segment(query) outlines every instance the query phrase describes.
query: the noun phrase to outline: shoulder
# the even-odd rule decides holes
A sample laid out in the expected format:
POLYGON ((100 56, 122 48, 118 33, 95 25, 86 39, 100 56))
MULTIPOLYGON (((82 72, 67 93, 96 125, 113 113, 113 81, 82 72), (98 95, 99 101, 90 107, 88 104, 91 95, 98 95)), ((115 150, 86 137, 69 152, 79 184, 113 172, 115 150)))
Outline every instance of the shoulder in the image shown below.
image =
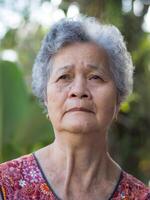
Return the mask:
POLYGON ((10 199, 12 194, 13 196, 15 192, 18 191, 26 185, 31 181, 30 179, 31 173, 30 168, 32 168, 33 170, 34 165, 34 161, 32 155, 26 155, 10 161, 0 164, 0 188, 3 194, 3 196, 7 195, 10 199))
POLYGON ((21 180, 22 176, 27 178, 28 175, 28 179, 32 174, 33 170, 37 169, 36 168, 36 163, 32 154, 29 154, 10 161, 8 161, 4 163, 0 164, 0 182, 1 184, 5 182, 12 182, 21 180))
POLYGON ((121 198, 125 198, 125 199, 130 197, 131 199, 142 200, 150 200, 150 188, 149 188, 142 182, 130 174, 125 172, 122 172, 121 178, 116 194, 118 196, 120 195, 121 198))
POLYGON ((19 165, 27 161, 28 162, 32 161, 33 159, 33 155, 31 154, 27 154, 29 155, 25 155, 15 159, 8 161, 5 162, 0 164, 0 170, 3 170, 9 166, 15 166, 19 164, 19 165))
POLYGON ((23 156, 19 158, 0 164, 0 182, 2 183, 7 176, 13 177, 14 178, 18 178, 23 172, 28 165, 29 168, 30 164, 32 167, 33 163, 33 160, 32 155, 25 155, 27 156, 23 156))
POLYGON ((50 192, 41 173, 39 168, 38 167, 33 155, 29 154, 30 155, 23 156, 19 158, 0 164, 0 189, 3 195, 4 199, 20 199, 20 197, 22 197, 21 199, 27 199, 32 196, 36 194, 37 199, 42 197, 38 195, 45 195, 46 191, 48 195, 49 191, 50 192))

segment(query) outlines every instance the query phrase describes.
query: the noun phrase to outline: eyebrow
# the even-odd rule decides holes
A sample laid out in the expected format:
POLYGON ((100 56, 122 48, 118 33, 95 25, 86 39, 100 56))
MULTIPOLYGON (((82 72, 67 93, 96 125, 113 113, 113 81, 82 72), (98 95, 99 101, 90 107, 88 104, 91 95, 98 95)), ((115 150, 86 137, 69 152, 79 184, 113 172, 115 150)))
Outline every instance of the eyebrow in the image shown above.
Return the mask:
POLYGON ((57 74, 57 72, 66 71, 71 69, 74 68, 74 65, 66 65, 62 67, 55 71, 57 74))
MULTIPOLYGON (((66 65, 62 67, 57 70, 58 71, 60 72, 61 71, 69 70, 75 67, 75 65, 66 65)), ((102 69, 99 67, 101 66, 103 67, 103 65, 97 66, 98 65, 89 64, 85 65, 90 69, 90 68, 96 70, 102 69)))
POLYGON ((106 67, 105 68, 103 64, 95 65, 91 64, 87 64, 88 67, 94 70, 96 70, 103 74, 108 75, 109 73, 109 72, 106 67))
POLYGON ((88 67, 95 70, 99 70, 101 68, 99 66, 91 64, 87 64, 88 67))

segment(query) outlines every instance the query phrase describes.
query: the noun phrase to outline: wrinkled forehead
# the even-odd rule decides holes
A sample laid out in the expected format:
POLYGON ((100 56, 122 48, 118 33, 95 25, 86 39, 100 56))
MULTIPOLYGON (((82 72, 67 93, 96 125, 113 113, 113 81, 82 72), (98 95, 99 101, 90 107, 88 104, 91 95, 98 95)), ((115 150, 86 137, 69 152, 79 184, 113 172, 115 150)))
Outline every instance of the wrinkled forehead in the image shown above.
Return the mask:
POLYGON ((60 49, 59 50, 53 57, 53 71, 64 70, 72 69, 76 66, 81 66, 83 69, 83 67, 87 70, 100 70, 104 71, 108 73, 109 69, 109 64, 107 52, 100 46, 99 46, 94 43, 90 42, 86 42, 82 43, 77 42, 72 44, 71 44, 64 47, 60 49))

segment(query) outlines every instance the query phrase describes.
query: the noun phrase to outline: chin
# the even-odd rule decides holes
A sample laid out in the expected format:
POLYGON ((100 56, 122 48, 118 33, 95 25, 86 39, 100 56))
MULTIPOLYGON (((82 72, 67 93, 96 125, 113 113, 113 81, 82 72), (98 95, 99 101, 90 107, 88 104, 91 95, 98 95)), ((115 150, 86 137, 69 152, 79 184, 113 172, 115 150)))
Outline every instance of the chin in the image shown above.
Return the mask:
POLYGON ((79 133, 77 134, 83 133, 87 133, 93 131, 94 131, 95 127, 96 127, 95 124, 96 123, 93 123, 90 119, 90 121, 83 118, 82 120, 82 118, 78 119, 77 118, 75 119, 65 120, 64 124, 63 125, 64 129, 69 132, 74 133, 79 133))

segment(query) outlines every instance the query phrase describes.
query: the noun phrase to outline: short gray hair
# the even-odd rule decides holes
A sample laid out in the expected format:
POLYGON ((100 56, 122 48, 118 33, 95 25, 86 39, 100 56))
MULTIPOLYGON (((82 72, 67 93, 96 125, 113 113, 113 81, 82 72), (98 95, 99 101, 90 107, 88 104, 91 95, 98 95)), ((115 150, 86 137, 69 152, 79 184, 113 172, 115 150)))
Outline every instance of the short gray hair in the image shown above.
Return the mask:
POLYGON ((76 42, 95 42, 98 46, 103 47, 106 51, 108 55, 109 60, 110 70, 118 92, 119 101, 120 103, 125 100, 126 97, 132 92, 133 84, 133 73, 134 69, 132 61, 130 54, 127 50, 123 37, 118 28, 113 25, 105 25, 98 22, 95 18, 91 17, 81 17, 77 20, 75 20, 66 18, 61 20, 52 26, 50 30, 45 37, 42 43, 41 47, 37 56, 33 67, 32 78, 32 86, 34 94, 35 94, 43 104, 46 97, 47 83, 50 76, 50 72, 52 57, 57 53, 59 49, 69 44, 76 42))

